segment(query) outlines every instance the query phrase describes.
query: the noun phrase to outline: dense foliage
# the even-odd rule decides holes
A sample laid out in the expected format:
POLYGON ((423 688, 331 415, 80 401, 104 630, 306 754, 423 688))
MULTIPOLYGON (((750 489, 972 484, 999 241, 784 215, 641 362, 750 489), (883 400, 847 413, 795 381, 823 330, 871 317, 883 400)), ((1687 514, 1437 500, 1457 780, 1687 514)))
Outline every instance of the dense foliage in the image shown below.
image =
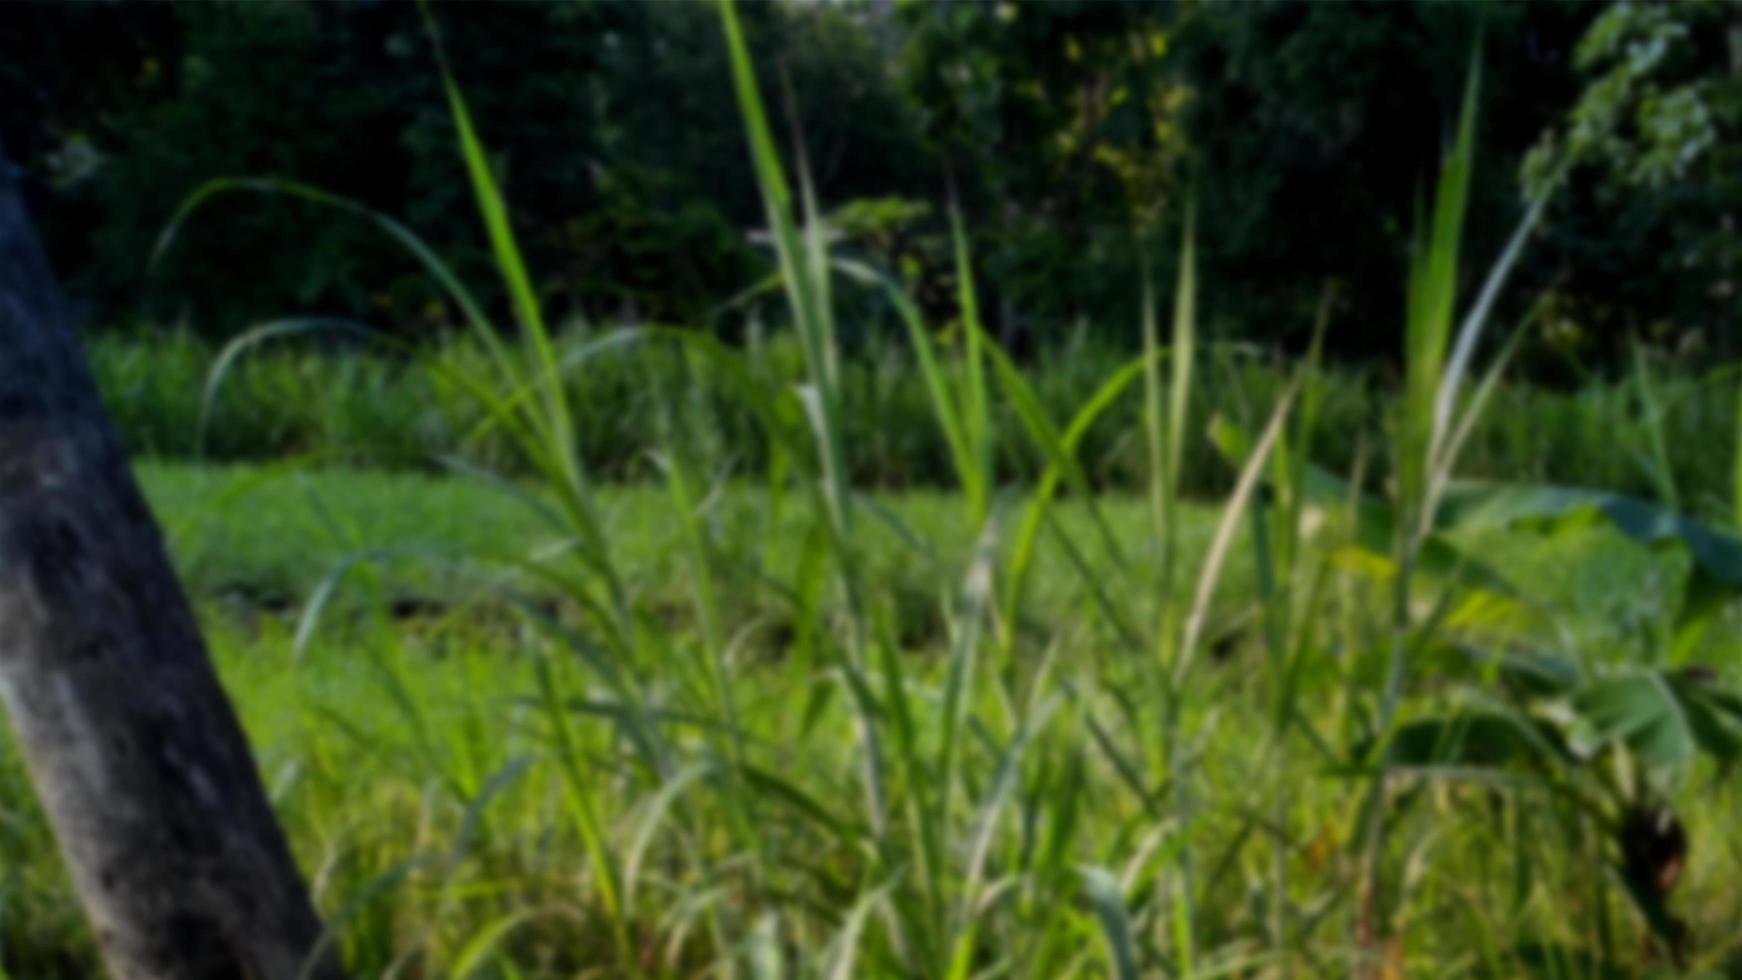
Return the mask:
MULTIPOLYGON (((950 319, 949 207, 959 206, 988 289, 983 316, 999 338, 1022 349, 1052 346, 1082 322, 1109 344, 1133 340, 1140 277, 1171 262, 1171 228, 1194 195, 1202 214, 1206 313, 1218 335, 1301 346, 1327 285, 1339 301, 1330 347, 1344 358, 1390 354, 1410 229, 1479 34, 1484 111, 1470 225, 1476 241, 1492 245, 1511 227, 1546 158, 1577 164, 1527 259, 1513 313, 1546 296, 1529 362, 1541 377, 1571 378, 1586 364, 1619 364, 1631 338, 1733 351, 1738 205, 1738 8, 1719 4, 1599 8, 1567 2, 1485 7, 1426 4, 1104 4, 990 3, 753 5, 744 16, 782 132, 807 146, 807 163, 838 233, 875 261, 902 273, 940 324, 950 319)), ((0 136, 31 178, 57 258, 100 325, 181 320, 207 336, 231 335, 247 321, 295 306, 409 332, 452 321, 426 281, 367 230, 286 201, 230 200, 149 274, 150 247, 182 198, 212 177, 278 175, 344 194, 409 222, 486 289, 486 253, 465 216, 460 168, 447 150, 440 87, 412 5, 368 4, 7 4, 0 39, 0 136)), ((474 100, 545 300, 559 313, 718 326, 720 304, 768 271, 761 224, 709 10, 697 4, 468 4, 441 9, 457 78, 474 100)), ((849 333, 874 330, 882 318, 872 304, 848 313, 849 333)))
MULTIPOLYGON (((453 156, 439 77, 410 3, 148 5, 117 20, 100 8, 24 4, 0 15, 29 26, 1 32, 5 143, 18 148, 42 196, 42 216, 73 283, 106 322, 143 312, 160 319, 183 316, 207 334, 231 334, 241 322, 298 305, 406 330, 446 318, 426 281, 371 230, 282 201, 237 200, 187 233, 174 258, 148 273, 146 260, 178 202, 209 179, 226 176, 279 176, 353 198, 407 221, 484 287, 489 261, 468 215, 463 170, 453 156)), ((477 104, 541 277, 539 286, 555 310, 694 321, 761 272, 746 232, 758 211, 734 119, 712 9, 692 4, 477 4, 442 11, 456 74, 477 104)), ((804 135, 832 195, 849 198, 909 182, 892 92, 876 85, 881 57, 875 40, 830 11, 787 17, 771 7, 749 12, 774 64, 815 110, 804 135)))

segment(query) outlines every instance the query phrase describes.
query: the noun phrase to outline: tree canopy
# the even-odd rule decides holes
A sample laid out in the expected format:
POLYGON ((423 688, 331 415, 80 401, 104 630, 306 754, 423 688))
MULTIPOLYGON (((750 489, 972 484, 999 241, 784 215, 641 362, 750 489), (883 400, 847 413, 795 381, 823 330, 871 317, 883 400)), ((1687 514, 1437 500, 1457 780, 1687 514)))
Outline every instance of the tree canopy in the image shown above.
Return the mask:
MULTIPOLYGON (((1569 176, 1523 267, 1519 304, 1542 301, 1533 364, 1610 359, 1632 339, 1730 349, 1738 246, 1736 154, 1742 143, 1742 14, 1735 5, 1150 4, 868 2, 749 5, 743 13, 783 134, 803 155, 840 240, 904 277, 940 323, 950 320, 949 212, 959 210, 986 298, 986 318, 1007 342, 1033 350, 1085 328, 1116 340, 1135 336, 1141 279, 1168 267, 1188 201, 1197 203, 1206 311, 1218 335, 1286 345, 1303 343, 1327 282, 1340 298, 1331 348, 1342 357, 1388 356, 1422 191, 1445 145, 1473 56, 1481 65, 1480 143, 1471 222, 1473 249, 1498 249, 1550 161, 1566 161, 1569 176)), ((415 7, 401 4, 7 4, 0 39, 0 136, 23 166, 50 247, 93 325, 180 322, 213 336, 290 307, 347 315, 404 333, 437 327, 449 318, 429 284, 368 227, 285 200, 230 199, 186 232, 172 259, 148 271, 152 244, 182 199, 212 177, 273 176, 321 187, 407 221, 485 289, 485 252, 469 220, 431 51, 415 7)), ((705 4, 444 4, 434 10, 551 307, 571 314, 705 325, 722 303, 767 273, 755 187, 733 111, 725 50, 705 4)))

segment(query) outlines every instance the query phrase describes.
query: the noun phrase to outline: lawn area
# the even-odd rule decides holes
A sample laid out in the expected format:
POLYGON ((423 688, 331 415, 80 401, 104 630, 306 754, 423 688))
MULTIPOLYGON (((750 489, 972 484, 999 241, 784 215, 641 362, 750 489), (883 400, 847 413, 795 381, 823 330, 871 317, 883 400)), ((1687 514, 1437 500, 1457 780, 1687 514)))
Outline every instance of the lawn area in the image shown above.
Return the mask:
MULTIPOLYGON (((541 514, 535 494, 494 480, 381 471, 278 466, 143 462, 137 469, 189 594, 202 606, 295 613, 326 580, 362 564, 378 571, 381 594, 408 609, 488 598, 492 587, 528 584, 513 565, 562 546, 567 531, 541 514)), ((1685 557, 1640 548, 1601 524, 1544 533, 1487 532, 1465 536, 1471 551, 1554 613, 1560 627, 1597 635, 1660 611, 1685 576, 1685 557)), ((960 495, 937 490, 869 494, 864 557, 878 583, 931 598, 956 584, 974 549, 974 532, 960 517, 960 495)), ((669 493, 658 484, 603 487, 599 495, 615 558, 635 591, 683 599, 687 570, 669 493)), ((809 525, 798 500, 772 506, 760 486, 729 482, 710 495, 705 510, 721 554, 781 572, 795 566, 809 525)), ((1034 594, 1043 618, 1067 616, 1090 599, 1055 537, 1043 538, 1034 594)), ((1095 502, 1131 564, 1141 568, 1158 564, 1145 501, 1135 495, 1106 494, 1095 502)), ((1054 511, 1060 528, 1093 566, 1108 562, 1107 548, 1086 507, 1067 498, 1054 511)), ((1192 566, 1214 529, 1214 504, 1185 505, 1181 533, 1192 566)), ((1250 600, 1252 569, 1244 528, 1240 528, 1227 578, 1228 606, 1250 600)), ((353 572, 350 593, 362 587, 353 572)))

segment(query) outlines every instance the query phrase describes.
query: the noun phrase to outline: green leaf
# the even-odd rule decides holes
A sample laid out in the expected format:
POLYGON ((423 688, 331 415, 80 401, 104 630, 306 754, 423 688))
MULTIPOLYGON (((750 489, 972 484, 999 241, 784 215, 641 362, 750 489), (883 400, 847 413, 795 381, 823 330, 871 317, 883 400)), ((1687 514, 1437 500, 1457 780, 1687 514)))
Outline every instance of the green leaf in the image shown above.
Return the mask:
POLYGON ((1574 707, 1583 723, 1582 739, 1592 751, 1606 743, 1622 744, 1648 764, 1670 766, 1688 763, 1703 751, 1726 763, 1733 761, 1742 747, 1734 722, 1735 718, 1697 682, 1684 675, 1655 671, 1604 678, 1584 688, 1574 699, 1574 707))
POLYGON ((1686 551, 1693 564, 1677 619, 1682 628, 1703 624, 1720 605, 1742 595, 1742 538, 1645 501, 1607 491, 1546 485, 1522 485, 1460 480, 1449 487, 1435 521, 1440 528, 1470 529, 1514 526, 1528 522, 1569 523, 1597 516, 1630 539, 1647 546, 1670 545, 1686 551))

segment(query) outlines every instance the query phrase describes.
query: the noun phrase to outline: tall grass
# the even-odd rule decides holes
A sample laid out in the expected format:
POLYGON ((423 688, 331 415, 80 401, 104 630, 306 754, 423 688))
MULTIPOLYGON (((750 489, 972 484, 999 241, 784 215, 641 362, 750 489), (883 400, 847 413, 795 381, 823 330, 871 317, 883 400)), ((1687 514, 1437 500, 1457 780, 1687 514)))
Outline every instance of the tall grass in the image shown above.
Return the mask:
MULTIPOLYGON (((443 63, 457 146, 512 310, 512 323, 494 323, 439 259, 398 223, 296 185, 224 182, 217 191, 293 193, 370 221, 410 249, 466 313, 471 340, 421 353, 402 365, 347 354, 355 378, 339 389, 318 355, 221 357, 205 447, 222 454, 251 386, 302 391, 254 411, 290 413, 316 459, 344 455, 335 429, 379 402, 375 424, 412 458, 447 452, 451 468, 522 507, 539 543, 485 554, 425 556, 472 583, 443 645, 385 602, 381 554, 334 524, 352 550, 293 623, 256 622, 227 669, 246 716, 280 731, 268 777, 347 959, 360 974, 388 976, 1063 977, 1371 975, 1602 976, 1668 963, 1649 905, 1612 886, 1616 848, 1565 804, 1591 781, 1502 767, 1404 766, 1412 725, 1448 706, 1499 700, 1488 653, 1547 647, 1592 664, 1565 612, 1494 572, 1445 523, 1466 490, 1450 477, 1533 425, 1488 416, 1554 402, 1485 377, 1461 396, 1493 289, 1484 289, 1455 335, 1464 188, 1473 159, 1474 88, 1410 280, 1405 389, 1394 399, 1344 384, 1319 364, 1326 321, 1300 364, 1263 366, 1200 341, 1192 221, 1168 298, 1144 292, 1141 350, 1031 375, 980 328, 971 259, 957 234, 963 343, 948 348, 877 272, 832 257, 800 154, 782 154, 732 5, 721 26, 779 270, 792 348, 734 349, 703 333, 667 328, 563 336, 544 320, 480 126, 443 63), (905 325, 909 352, 867 364, 843 353, 830 295, 843 280, 884 288, 905 325), (651 525, 672 542, 656 577, 625 562, 630 526, 599 480, 633 471, 661 480, 651 525), (865 491, 892 471, 947 487, 948 536, 865 491), (353 573, 373 614, 347 618, 328 600, 353 573), (1111 484, 1136 490, 1141 503, 1098 492, 1111 484)), ((1691 564, 1662 574, 1724 582, 1731 540, 1699 537, 1687 524, 1615 521, 1624 533, 1690 542, 1691 564)), ((140 356, 115 345, 97 353, 112 400, 168 383, 140 366, 205 352, 140 356)), ((1695 894, 1734 911, 1721 876, 1735 861, 1718 851, 1693 875, 1695 894)), ((1497 534, 1548 508, 1534 497, 1485 526, 1497 534)), ((302 326, 261 328, 239 342, 257 346, 302 326)), ((1668 404, 1655 376, 1626 395, 1668 404)), ((145 445, 188 438, 162 420, 145 445)), ((1716 936, 1696 950, 1710 964, 1725 953, 1716 936)), ((1574 432, 1599 411, 1575 398, 1574 432)), ((1675 464, 1663 438, 1656 472, 1675 464)), ((1604 497, 1601 514, 1634 514, 1604 497)))

